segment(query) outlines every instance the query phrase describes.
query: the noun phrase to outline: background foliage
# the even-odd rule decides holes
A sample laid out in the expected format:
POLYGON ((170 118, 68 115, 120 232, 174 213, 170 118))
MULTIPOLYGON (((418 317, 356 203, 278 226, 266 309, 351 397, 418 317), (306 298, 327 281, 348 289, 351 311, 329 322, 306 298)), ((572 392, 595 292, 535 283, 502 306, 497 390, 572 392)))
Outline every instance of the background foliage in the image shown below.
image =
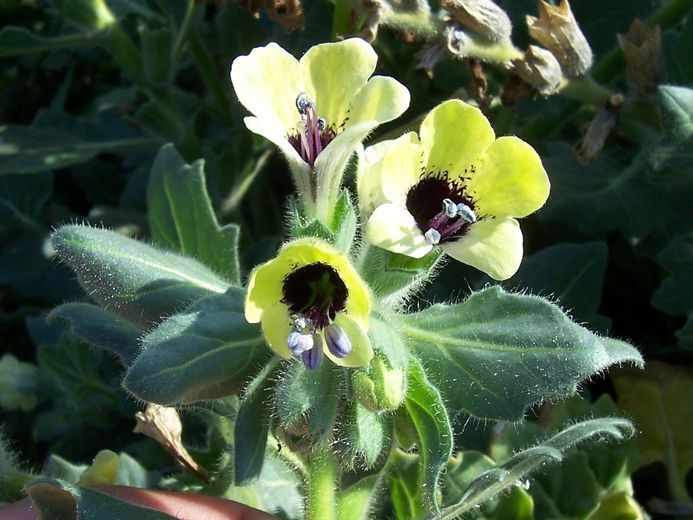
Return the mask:
MULTIPOLYGON (((139 0, 108 0, 118 23, 105 27, 94 2, 83 0, 0 2, 0 213, 0 328, 4 354, 0 361, 0 397, 5 435, 24 466, 74 482, 101 448, 118 452, 121 482, 145 486, 162 480, 172 489, 192 489, 200 482, 180 472, 157 442, 131 432, 138 405, 119 388, 122 368, 132 359, 154 316, 137 316, 134 324, 85 302, 54 306, 84 298, 68 266, 56 262, 47 234, 59 224, 87 222, 216 263, 215 250, 241 244, 241 260, 212 266, 232 280, 242 280, 254 265, 273 256, 282 237, 291 183, 284 162, 269 144, 248 132, 227 75, 231 59, 266 41, 276 41, 298 56, 311 45, 359 30, 345 21, 343 5, 321 0, 303 1, 304 28, 286 32, 294 19, 269 1, 254 15, 255 3, 139 0), (188 228, 172 237, 169 223, 192 213, 214 231, 202 236, 188 228), (74 316, 87 314, 104 327, 100 333, 82 330, 74 316), (190 199, 182 208, 176 189, 210 196, 190 199)), ((562 95, 523 98, 511 107, 499 102, 508 74, 493 65, 483 68, 488 83, 486 112, 498 134, 515 134, 531 143, 541 154, 553 186, 547 206, 523 224, 526 258, 519 272, 503 286, 549 297, 591 330, 638 345, 648 364, 644 371, 618 370, 583 385, 581 398, 541 405, 523 423, 480 423, 461 413, 454 421, 467 424, 463 434, 451 440, 460 459, 449 461, 443 489, 445 504, 453 504, 483 470, 506 466, 511 455, 577 418, 622 414, 634 419, 640 435, 623 445, 571 449, 561 464, 538 474, 527 490, 519 487, 473 512, 478 518, 613 518, 619 510, 639 519, 640 506, 653 514, 690 515, 693 410, 689 402, 693 351, 693 166, 690 155, 693 123, 693 20, 690 2, 657 0, 574 1, 573 9, 596 56, 593 77, 627 99, 600 156, 585 166, 575 158, 574 147, 601 106, 562 95), (660 25, 669 86, 640 101, 632 96, 616 39, 636 17, 660 25), (632 484, 639 507, 626 491, 632 484)), ((449 57, 437 62, 428 76, 418 65, 425 43, 404 28, 382 26, 374 43, 380 59, 378 73, 395 77, 411 90, 413 104, 400 120, 378 129, 373 141, 416 127, 421 115, 444 99, 474 92, 469 63, 449 57)), ((231 399, 183 412, 186 444, 200 464, 216 465, 236 434, 220 416, 250 413, 231 399)), ((223 293, 227 288, 211 271, 186 273, 197 280, 140 297, 155 298, 159 317, 183 310, 170 307, 170 293, 193 300, 204 285, 218 293, 194 304, 217 311, 243 339, 243 317, 223 293)), ((228 496, 294 517, 300 505, 296 484, 278 456, 264 465, 261 479, 277 485, 236 488, 228 496)), ((450 287, 460 287, 456 300, 492 282, 475 270, 449 262, 437 280, 420 292, 420 305, 447 300, 450 287)), ((420 513, 409 499, 413 462, 403 455, 389 473, 390 498, 383 515, 404 518, 420 513)), ((514 22, 513 42, 523 48, 528 42, 524 14, 537 14, 535 1, 498 1, 514 22)), ((186 395, 166 395, 173 388, 162 381, 160 399, 175 402, 199 397, 193 379, 180 385, 186 395)), ((144 337, 150 348, 177 349, 163 326, 144 337)), ((132 280, 113 280, 117 290, 90 296, 119 310, 118 293, 132 280)), ((215 373, 221 388, 240 388, 248 373, 215 373)), ((192 307, 163 323, 171 331, 200 310, 192 307)), ((424 377, 408 374, 415 392, 431 392, 424 377)), ((355 409, 366 428, 387 428, 367 420, 368 410, 355 409)), ((125 385, 137 394, 138 374, 130 371, 125 385)), ((381 451, 372 447, 359 455, 375 462, 381 451)), ((540 461, 552 453, 530 454, 519 462, 540 461)), ((229 475, 226 483, 244 483, 244 475, 229 475)), ((287 414, 296 413, 288 399, 280 408, 287 414)), ((258 356, 268 355, 258 337, 258 356)), ((252 389, 263 402, 263 385, 252 389)), ((147 252, 130 250, 135 261, 147 252)))

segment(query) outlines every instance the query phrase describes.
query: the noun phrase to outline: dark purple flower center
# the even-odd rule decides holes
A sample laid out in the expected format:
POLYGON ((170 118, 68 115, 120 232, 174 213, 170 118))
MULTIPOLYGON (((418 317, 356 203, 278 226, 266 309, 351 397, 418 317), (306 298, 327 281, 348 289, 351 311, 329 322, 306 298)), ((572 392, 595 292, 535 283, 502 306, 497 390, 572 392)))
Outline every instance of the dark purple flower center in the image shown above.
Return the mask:
POLYGON ((348 295, 348 289, 335 269, 327 264, 319 262, 297 268, 285 277, 282 288, 283 296, 282 302, 286 304, 292 314, 299 315, 308 320, 313 331, 321 330, 328 326, 335 318, 336 314, 344 309, 348 295))
POLYGON ((312 167, 317 157, 322 151, 335 137, 336 131, 333 125, 327 123, 324 118, 319 117, 316 111, 314 103, 306 94, 302 93, 297 97, 296 106, 301 118, 295 133, 289 135, 288 140, 304 161, 312 167))
POLYGON ((440 172, 436 174, 422 174, 420 181, 410 189, 406 197, 406 208, 414 218, 419 228, 429 242, 435 244, 451 241, 458 239, 468 231, 470 224, 477 220, 472 199, 466 192, 465 185, 458 179, 451 180, 447 172, 440 172))

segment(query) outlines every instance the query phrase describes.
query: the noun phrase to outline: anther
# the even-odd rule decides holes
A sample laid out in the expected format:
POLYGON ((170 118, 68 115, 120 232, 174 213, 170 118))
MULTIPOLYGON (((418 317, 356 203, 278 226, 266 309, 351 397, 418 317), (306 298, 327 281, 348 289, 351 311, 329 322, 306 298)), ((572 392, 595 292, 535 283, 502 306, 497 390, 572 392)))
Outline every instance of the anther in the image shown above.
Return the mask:
POLYGON ((323 117, 319 117, 317 121, 318 128, 320 132, 324 131, 326 127, 326 121, 323 117))
POLYGON ((324 341, 321 335, 315 334, 312 337, 314 344, 313 348, 302 353, 302 360, 305 366, 309 369, 315 369, 319 368, 322 362, 323 355, 324 341))
POLYGON ((447 216, 447 217, 452 218, 456 217, 458 214, 458 205, 454 203, 450 198, 444 198, 442 204, 443 210, 447 216))
POLYGON ((468 223, 473 223, 477 221, 477 216, 473 210, 465 204, 461 203, 457 205, 457 210, 459 217, 463 220, 468 223))
POLYGON ((315 108, 315 104, 311 98, 307 94, 302 92, 297 97, 295 102, 297 110, 300 114, 305 115, 310 108, 315 108))
POLYGON ((441 235, 439 231, 433 228, 430 228, 424 235, 424 237, 429 244, 434 245, 435 245, 439 243, 441 239, 441 235))
POLYGON ((336 357, 341 358, 345 357, 351 352, 352 348, 349 338, 343 328, 336 324, 333 323, 324 329, 325 338, 329 351, 336 357))
POLYGON ((303 334, 294 329, 287 335, 287 345, 293 355, 300 355, 314 348, 314 337, 309 334, 303 334))

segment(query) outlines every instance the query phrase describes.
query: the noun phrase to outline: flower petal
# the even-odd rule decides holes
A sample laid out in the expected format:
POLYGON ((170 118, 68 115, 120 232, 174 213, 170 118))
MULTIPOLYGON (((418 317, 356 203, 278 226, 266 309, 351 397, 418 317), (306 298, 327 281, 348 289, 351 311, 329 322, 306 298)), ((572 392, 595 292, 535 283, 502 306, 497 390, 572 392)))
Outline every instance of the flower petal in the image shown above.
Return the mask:
POLYGON ((249 277, 244 310, 246 320, 251 323, 259 323, 263 317, 265 310, 280 302, 283 298, 282 288, 284 278, 292 269, 291 264, 284 258, 281 255, 255 268, 249 277))
POLYGON ((339 313, 336 317, 335 321, 346 333, 351 343, 352 350, 348 355, 343 358, 339 358, 331 354, 327 348, 323 349, 325 353, 335 364, 346 367, 358 367, 367 364, 373 356, 373 351, 371 343, 366 333, 359 323, 350 316, 345 313, 339 313))
POLYGON ((285 158, 286 158, 299 194, 307 194, 311 193, 310 177, 312 174, 310 167, 299 155, 289 142, 283 130, 279 125, 254 117, 243 118, 247 128, 253 132, 266 138, 278 146, 285 158))
MULTIPOLYGON (((306 93, 314 98, 318 115, 325 118, 328 123, 340 126, 346 117, 350 102, 354 96, 364 85, 375 69, 377 59, 377 55, 371 46, 361 38, 352 38, 339 42, 322 44, 311 47, 300 60, 301 76, 306 79, 307 86, 306 93)), ((298 95, 297 91, 294 96, 298 95)))
POLYGON ((230 74, 232 83, 239 101, 251 112, 260 119, 265 119, 281 126, 287 131, 295 127, 300 118, 295 103, 296 98, 305 88, 298 61, 290 54, 275 43, 271 43, 265 46, 253 49, 248 56, 240 56, 233 61, 230 74))
POLYGON ((280 290, 284 278, 292 269, 313 263, 320 262, 327 264, 335 268, 348 290, 348 297, 346 303, 346 311, 367 330, 371 306, 371 297, 367 287, 347 257, 326 243, 318 239, 307 238, 292 242, 283 248, 275 260, 281 261, 282 265, 289 266, 284 270, 280 284, 280 290))
POLYGON ((394 140, 382 141, 365 149, 360 148, 357 175, 358 198, 361 211, 364 215, 370 215, 378 205, 388 202, 396 202, 403 206, 406 199, 406 192, 411 184, 417 180, 420 172, 420 149, 418 135, 414 132, 410 132, 394 140), (404 179, 398 179, 400 172, 404 173, 404 179), (388 184, 386 197, 384 184, 388 184))
POLYGON ((293 355, 287 345, 287 339, 292 327, 289 317, 289 311, 287 306, 281 303, 277 303, 263 310, 262 319, 262 329, 265 340, 275 353, 282 357, 288 359, 293 355))
POLYGON ((347 128, 336 136, 318 156, 313 166, 313 170, 318 179, 318 186, 322 186, 324 194, 338 194, 343 173, 351 156, 355 151, 360 142, 378 125, 378 121, 367 121, 347 128))
POLYGON ((508 136, 497 139, 488 149, 485 156, 479 164, 475 174, 471 175, 467 184, 469 193, 473 196, 477 213, 484 215, 523 217, 539 209, 548 198, 550 186, 549 180, 540 158, 532 147, 517 137, 508 136))
POLYGON ((422 124, 420 134, 423 150, 423 162, 427 172, 448 171, 451 178, 461 177, 465 176, 465 171, 478 159, 482 156, 486 149, 495 140, 495 135, 488 121, 479 109, 458 100, 451 100, 438 105, 427 115, 422 124))
POLYGON ((395 204, 383 204, 378 207, 369 218, 366 229, 366 239, 372 244, 390 251, 416 258, 421 258, 431 251, 432 245, 427 242, 418 227, 413 216, 404 208, 395 204))
POLYGON ((349 118, 345 126, 354 125, 364 121, 375 120, 381 123, 390 121, 398 117, 408 108, 410 101, 410 94, 406 87, 392 77, 374 76, 364 85, 352 100, 349 112, 349 118))
POLYGON ((469 231, 460 240, 442 244, 444 251, 457 260, 483 271, 496 280, 504 280, 509 278, 518 270, 523 254, 523 238, 518 222, 512 218, 488 219, 480 220, 470 226, 469 231))

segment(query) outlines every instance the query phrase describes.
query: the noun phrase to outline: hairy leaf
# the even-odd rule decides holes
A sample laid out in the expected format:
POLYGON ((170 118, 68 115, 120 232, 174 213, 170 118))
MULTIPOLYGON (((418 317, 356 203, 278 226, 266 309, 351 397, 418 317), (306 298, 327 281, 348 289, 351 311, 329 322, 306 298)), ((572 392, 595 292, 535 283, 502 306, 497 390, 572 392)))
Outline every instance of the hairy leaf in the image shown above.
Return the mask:
POLYGON ((163 405, 170 405, 225 396, 238 391, 248 378, 269 355, 269 350, 262 339, 259 327, 246 321, 243 312, 244 291, 232 287, 226 294, 207 297, 197 302, 182 313, 171 316, 142 339, 142 350, 129 369, 123 382, 125 388, 141 399, 163 405))
POLYGON ((238 242, 239 228, 235 225, 219 226, 207 192, 202 159, 190 165, 186 164, 172 145, 168 144, 162 147, 155 160, 151 171, 148 192, 148 215, 153 240, 158 244, 197 260, 235 284, 240 284, 240 270, 238 256, 238 242))
POLYGON ((575 393, 578 383, 614 364, 628 363, 641 364, 642 358, 636 349, 622 342, 607 342, 571 321, 558 307, 539 297, 507 293, 497 285, 474 294, 462 303, 454 305, 435 305, 421 312, 410 315, 399 324, 411 347, 419 355, 431 378, 441 391, 448 407, 454 411, 465 411, 479 418, 520 419, 528 406, 541 401, 575 393))
POLYGON ((216 293, 222 293, 229 287, 228 283, 192 259, 161 251, 153 247, 110 231, 78 225, 69 225, 60 228, 52 234, 52 244, 61 260, 68 264, 76 273, 81 286, 99 305, 130 320, 148 327, 174 312, 182 309, 200 297, 216 293))

